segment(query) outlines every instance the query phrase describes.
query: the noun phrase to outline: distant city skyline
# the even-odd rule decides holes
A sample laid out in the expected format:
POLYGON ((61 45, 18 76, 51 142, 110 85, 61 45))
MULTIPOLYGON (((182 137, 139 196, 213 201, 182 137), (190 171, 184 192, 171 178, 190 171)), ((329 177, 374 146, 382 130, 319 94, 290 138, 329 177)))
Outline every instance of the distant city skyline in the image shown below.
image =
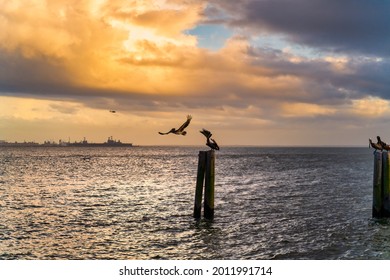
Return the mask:
POLYGON ((0 139, 12 142, 33 141, 37 142, 67 140, 80 141, 85 137, 92 142, 103 142, 109 136, 139 145, 204 145, 204 136, 198 132, 203 128, 210 130, 220 146, 228 145, 283 146, 368 146, 368 139, 380 134, 385 141, 390 141, 390 1, 336 0, 296 0, 292 1, 272 0, 239 0, 235 1, 209 0, 183 1, 175 0, 129 1, 88 0, 70 3, 64 0, 48 1, 14 1, 0 1, 0 139), (188 114, 194 116, 186 135, 159 135, 157 131, 163 131, 181 125, 188 114))

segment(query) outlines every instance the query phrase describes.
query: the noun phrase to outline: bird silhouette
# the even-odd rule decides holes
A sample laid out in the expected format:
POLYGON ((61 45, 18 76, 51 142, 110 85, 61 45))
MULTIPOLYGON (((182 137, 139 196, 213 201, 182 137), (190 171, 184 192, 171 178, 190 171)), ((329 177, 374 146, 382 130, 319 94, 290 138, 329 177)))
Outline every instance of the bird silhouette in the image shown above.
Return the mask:
MULTIPOLYGON (((369 138, 369 147, 371 147, 375 149, 375 151, 378 150, 382 151, 383 149, 382 145, 379 143, 377 143, 372 142, 371 138, 369 138)), ((380 137, 378 140, 378 142, 379 142, 380 137)), ((376 137, 378 138, 378 137, 380 136, 376 137)))
POLYGON ((166 135, 172 133, 178 135, 183 135, 183 136, 187 134, 187 131, 186 133, 185 129, 190 123, 192 119, 192 117, 191 115, 187 115, 187 120, 177 129, 173 128, 169 131, 165 133, 161 132, 158 133, 161 135, 166 135))
POLYGON ((388 151, 389 149, 390 151, 390 145, 389 145, 385 142, 382 141, 380 137, 381 136, 377 136, 377 144, 379 144, 382 148, 383 149, 388 151))
POLYGON ((200 132, 201 133, 205 136, 207 140, 206 143, 207 146, 214 150, 218 150, 220 149, 218 145, 214 139, 210 137, 213 135, 212 134, 211 132, 203 128, 200 132))

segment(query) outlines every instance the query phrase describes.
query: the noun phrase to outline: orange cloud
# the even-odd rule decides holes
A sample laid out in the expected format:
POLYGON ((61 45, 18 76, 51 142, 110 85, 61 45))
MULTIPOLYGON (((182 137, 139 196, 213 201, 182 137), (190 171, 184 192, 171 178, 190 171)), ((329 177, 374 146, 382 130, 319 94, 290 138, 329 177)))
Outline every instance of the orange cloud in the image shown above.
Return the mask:
POLYGON ((193 47, 197 44, 194 36, 183 34, 184 29, 192 27, 200 17, 201 4, 180 4, 169 1, 156 1, 152 4, 147 4, 143 1, 78 1, 69 6, 69 1, 13 1, 1 3, 0 38, 0 48, 10 53, 19 52, 26 60, 39 59, 44 63, 54 63, 67 76, 71 78, 73 84, 81 86, 143 92, 156 92, 155 85, 161 84, 170 72, 159 69, 140 69, 138 64, 163 61, 162 66, 178 62, 181 54, 177 55, 176 51, 180 48, 193 47), (122 63, 127 60, 138 62, 133 65, 122 63))
POLYGON ((366 98, 352 101, 352 106, 351 110, 352 114, 363 117, 374 118, 382 117, 386 116, 390 116, 390 101, 379 98, 373 97, 368 97, 366 98))
POLYGON ((301 103, 285 103, 281 105, 281 107, 283 116, 288 117, 312 117, 326 115, 331 115, 336 114, 337 110, 329 106, 323 106, 315 104, 301 103))

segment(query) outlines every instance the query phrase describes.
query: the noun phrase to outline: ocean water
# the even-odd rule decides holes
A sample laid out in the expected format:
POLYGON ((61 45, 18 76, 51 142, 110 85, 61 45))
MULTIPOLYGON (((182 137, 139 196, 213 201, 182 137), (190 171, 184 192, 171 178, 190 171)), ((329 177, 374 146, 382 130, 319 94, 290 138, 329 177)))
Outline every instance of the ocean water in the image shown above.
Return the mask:
POLYGON ((286 148, 224 147, 216 155, 215 202, 215 217, 213 221, 196 220, 192 217, 196 179, 198 152, 204 147, 135 147, 131 148, 25 147, 25 148, 0 148, 0 259, 172 259, 386 259, 390 259, 390 223, 388 219, 372 219, 372 204, 373 153, 369 148, 286 148))

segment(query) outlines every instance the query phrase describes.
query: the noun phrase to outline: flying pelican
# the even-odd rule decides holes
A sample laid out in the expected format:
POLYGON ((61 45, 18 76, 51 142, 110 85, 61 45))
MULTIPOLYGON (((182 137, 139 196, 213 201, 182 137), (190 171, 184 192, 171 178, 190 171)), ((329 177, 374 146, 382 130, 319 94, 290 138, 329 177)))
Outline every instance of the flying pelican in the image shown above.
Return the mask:
POLYGON ((384 143, 378 135, 377 138, 377 144, 379 144, 382 148, 383 149, 388 151, 389 149, 390 151, 390 145, 388 145, 385 141, 384 143))
POLYGON ((191 115, 187 115, 187 119, 185 123, 184 123, 177 129, 173 128, 169 131, 165 133, 159 132, 160 135, 166 135, 170 133, 172 133, 178 135, 183 135, 183 136, 187 134, 187 132, 183 130, 189 125, 192 118, 192 116, 191 115))
POLYGON ((370 146, 376 150, 374 151, 379 150, 381 151, 383 149, 381 144, 379 143, 373 143, 370 137, 369 140, 369 146, 370 146))
POLYGON ((203 128, 200 132, 201 133, 207 138, 207 140, 206 145, 212 149, 217 150, 219 150, 219 147, 215 140, 212 137, 211 139, 212 134, 211 132, 203 128))

